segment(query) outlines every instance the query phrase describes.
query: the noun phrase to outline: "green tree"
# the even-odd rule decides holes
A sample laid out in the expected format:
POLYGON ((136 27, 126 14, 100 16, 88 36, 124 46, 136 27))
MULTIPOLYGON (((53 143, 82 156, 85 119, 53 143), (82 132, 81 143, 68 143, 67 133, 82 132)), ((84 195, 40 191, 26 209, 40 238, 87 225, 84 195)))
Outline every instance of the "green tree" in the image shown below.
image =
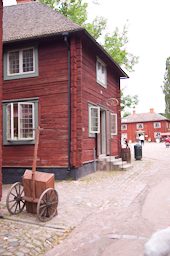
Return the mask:
POLYGON ((134 65, 138 63, 138 57, 134 56, 133 54, 129 53, 126 47, 128 44, 128 33, 127 24, 123 27, 123 31, 121 33, 120 31, 116 26, 116 29, 111 33, 107 33, 105 36, 104 45, 103 45, 106 50, 118 64, 130 72, 133 71, 134 65))
POLYGON ((40 0, 40 2, 45 4, 54 9, 56 5, 56 0, 40 0))
POLYGON ((90 23, 85 23, 84 26, 89 33, 97 40, 102 34, 106 27, 107 22, 106 19, 100 16, 99 17, 95 17, 95 19, 90 23))
POLYGON ((98 39, 102 34, 106 27, 106 19, 102 17, 95 17, 95 18, 90 24, 88 21, 88 13, 87 11, 88 7, 88 3, 84 1, 80 0, 41 0, 39 1, 45 4, 46 4, 54 9, 55 9, 65 16, 67 17, 77 24, 83 27, 96 39, 98 39))
MULTIPOLYGON (((55 9, 64 15, 69 18, 74 22, 83 27, 97 40, 103 35, 106 28, 107 22, 105 18, 101 17, 95 17, 93 21, 89 23, 88 20, 88 2, 81 0, 39 0, 43 3, 46 4, 54 9, 55 9)), ((131 72, 138 61, 138 57, 134 56, 133 54, 129 53, 127 49, 128 41, 128 30, 127 25, 124 25, 122 33, 117 27, 112 33, 108 33, 104 35, 104 41, 103 46, 105 49, 115 61, 127 71, 131 72)), ((125 96, 122 92, 122 110, 124 110, 126 106, 130 108, 138 104, 138 100, 136 95, 134 96, 127 95, 125 96)))
POLYGON ((135 108, 138 103, 139 102, 138 97, 137 95, 132 96, 128 94, 129 95, 124 95, 124 91, 122 89, 121 92, 121 109, 123 114, 123 118, 124 117, 130 114, 129 110, 132 108, 135 108))
POLYGON ((168 57, 166 61, 166 68, 164 78, 162 89, 165 96, 165 116, 170 119, 170 57, 168 57))

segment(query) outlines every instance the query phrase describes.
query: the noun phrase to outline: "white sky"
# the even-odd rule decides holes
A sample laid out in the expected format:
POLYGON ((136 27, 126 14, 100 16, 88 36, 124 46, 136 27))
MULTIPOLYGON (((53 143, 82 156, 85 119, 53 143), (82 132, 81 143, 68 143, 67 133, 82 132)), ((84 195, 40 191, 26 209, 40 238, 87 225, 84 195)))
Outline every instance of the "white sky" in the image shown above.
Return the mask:
MULTIPOLYGON (((130 78, 123 81, 122 86, 126 88, 126 93, 133 95, 137 94, 139 98, 139 103, 136 109, 137 113, 148 112, 150 108, 154 108, 156 112, 164 112, 165 105, 164 104, 164 96, 161 87, 164 78, 166 58, 170 56, 170 44, 169 21, 170 0, 144 0, 140 1, 134 0, 98 0, 99 5, 94 5, 92 2, 96 0, 89 0, 89 12, 90 16, 104 16, 108 22, 108 31, 113 31, 115 27, 119 27, 121 29, 128 19, 129 28, 128 29, 128 37, 129 41, 128 50, 134 55, 139 56, 139 63, 135 67, 135 72, 128 74, 130 78)), ((4 0, 4 5, 14 4, 16 0, 4 0)))

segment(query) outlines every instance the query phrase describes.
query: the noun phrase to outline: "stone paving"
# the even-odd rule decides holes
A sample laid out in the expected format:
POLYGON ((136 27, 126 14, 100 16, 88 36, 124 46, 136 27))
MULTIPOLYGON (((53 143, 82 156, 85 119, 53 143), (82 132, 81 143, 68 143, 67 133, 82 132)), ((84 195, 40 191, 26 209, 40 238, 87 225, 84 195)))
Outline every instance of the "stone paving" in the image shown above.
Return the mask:
MULTIPOLYGON (((120 210, 127 209, 135 199, 139 195, 149 189, 147 182, 152 180, 152 176, 159 171, 159 161, 161 164, 161 168, 167 169, 167 162, 169 158, 169 151, 166 149, 164 144, 151 143, 143 147, 143 157, 142 161, 135 161, 132 156, 133 162, 133 168, 127 171, 102 172, 102 171, 89 175, 77 181, 68 181, 56 182, 56 189, 59 195, 58 216, 55 217, 47 223, 42 223, 37 220, 36 215, 29 214, 24 211, 20 214, 15 216, 10 216, 6 208, 5 203, 6 196, 10 186, 5 184, 3 187, 3 198, 1 204, 4 219, 0 219, 0 223, 1 227, 0 232, 0 255, 5 256, 11 255, 16 256, 37 256, 48 255, 51 249, 69 236, 75 228, 77 228, 86 220, 91 216, 95 216, 95 214, 102 214, 110 208, 112 208, 114 214, 119 214, 120 210)), ((116 235, 120 236, 125 234, 111 234, 112 237, 116 235)), ((132 153, 133 157, 133 145, 131 145, 132 153)))

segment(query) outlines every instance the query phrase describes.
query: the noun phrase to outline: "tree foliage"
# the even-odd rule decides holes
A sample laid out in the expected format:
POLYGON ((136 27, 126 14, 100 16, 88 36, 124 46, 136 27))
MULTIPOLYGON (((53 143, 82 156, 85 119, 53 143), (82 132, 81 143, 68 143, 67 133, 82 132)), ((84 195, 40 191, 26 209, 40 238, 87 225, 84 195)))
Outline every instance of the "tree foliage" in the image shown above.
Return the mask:
POLYGON ((165 114, 167 118, 170 118, 170 57, 168 57, 166 61, 166 68, 164 78, 162 89, 165 96, 165 114))
POLYGON ((90 24, 88 21, 88 13, 87 11, 88 7, 88 3, 84 1, 80 0, 39 0, 43 3, 46 4, 54 9, 55 9, 65 16, 67 17, 77 24, 83 27, 96 39, 97 39, 101 36, 103 31, 106 27, 106 23, 107 23, 106 19, 102 17, 95 17, 93 21, 90 24))
POLYGON ((121 33, 120 31, 116 26, 116 29, 111 33, 107 33, 105 36, 104 45, 103 45, 106 50, 119 65, 123 67, 128 71, 133 71, 133 68, 136 63, 138 63, 138 57, 134 56, 133 54, 129 53, 126 47, 128 43, 128 33, 127 24, 123 27, 123 31, 121 33))
MULTIPOLYGON (((112 33, 107 33, 104 35, 105 28, 106 30, 107 20, 103 17, 95 17, 92 22, 88 22, 88 2, 81 0, 39 0, 43 3, 46 4, 54 9, 55 9, 70 19, 77 24, 83 27, 97 40, 102 36, 104 36, 104 41, 103 46, 110 55, 114 60, 116 62, 123 68, 127 71, 131 72, 138 61, 138 57, 137 57, 132 54, 127 50, 128 40, 128 30, 127 25, 124 26, 122 32, 116 27, 112 33)), ((124 96, 124 94, 122 91, 122 111, 126 107, 133 107, 138 104, 138 99, 136 95, 132 96, 128 95, 124 96)))
POLYGON ((107 22, 106 19, 100 16, 101 17, 95 17, 95 19, 90 23, 86 23, 84 26, 89 33, 97 40, 102 34, 106 27, 107 22))
POLYGON ((132 96, 128 94, 129 95, 124 95, 124 91, 122 89, 121 94, 121 109, 123 112, 123 117, 127 116, 128 115, 129 115, 128 109, 133 108, 135 108, 138 103, 139 102, 137 94, 136 96, 135 94, 132 98, 132 96))
POLYGON ((56 5, 56 0, 40 0, 40 2, 45 4, 54 9, 56 5))

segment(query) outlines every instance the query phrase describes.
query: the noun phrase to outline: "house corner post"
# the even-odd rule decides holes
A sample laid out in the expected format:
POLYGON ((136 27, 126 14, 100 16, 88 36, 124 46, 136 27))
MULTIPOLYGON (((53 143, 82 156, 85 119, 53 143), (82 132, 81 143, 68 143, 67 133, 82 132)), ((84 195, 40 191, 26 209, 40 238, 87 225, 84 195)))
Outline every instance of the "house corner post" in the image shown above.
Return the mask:
POLYGON ((0 200, 1 202, 2 194, 2 40, 3 30, 2 26, 3 12, 3 2, 4 1, 0 0, 0 61, 1 59, 0 64, 0 200))
POLYGON ((67 48, 67 57, 68 73, 68 85, 67 83, 68 91, 68 165, 67 170, 69 174, 71 171, 71 111, 72 113, 71 106, 71 60, 70 43, 70 37, 69 33, 65 32, 67 33, 63 33, 63 38, 67 48))

